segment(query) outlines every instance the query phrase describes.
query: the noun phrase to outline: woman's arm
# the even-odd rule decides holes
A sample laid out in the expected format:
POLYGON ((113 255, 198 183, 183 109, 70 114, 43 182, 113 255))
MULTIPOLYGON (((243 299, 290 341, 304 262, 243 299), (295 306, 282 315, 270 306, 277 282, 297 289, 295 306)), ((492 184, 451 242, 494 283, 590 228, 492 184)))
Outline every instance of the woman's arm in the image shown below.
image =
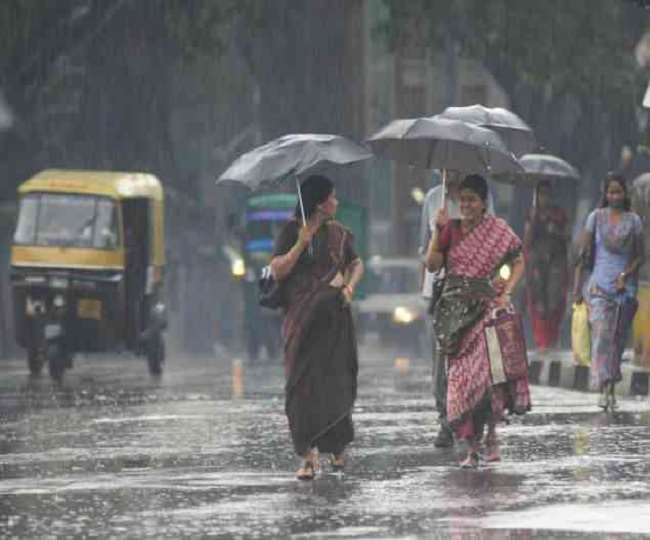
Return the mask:
POLYGON ((364 271, 364 266, 361 259, 357 258, 350 263, 346 272, 346 283, 342 289, 348 303, 352 300, 356 287, 362 278, 364 271))
POLYGON ((645 244, 643 234, 641 233, 635 237, 635 244, 634 249, 635 257, 630 260, 623 273, 619 276, 617 285, 619 289, 623 289, 625 285, 625 282, 629 276, 637 273, 640 268, 645 262, 645 244))
POLYGON ((429 272, 434 272, 441 268, 444 264, 444 248, 440 251, 439 240, 440 233, 444 228, 450 235, 450 231, 447 228, 450 223, 447 209, 444 206, 439 208, 434 219, 430 225, 431 234, 424 259, 425 266, 429 272))
POLYGON ((273 257, 270 263, 271 271, 274 278, 278 281, 285 279, 291 272, 298 261, 300 256, 304 250, 310 243, 314 233, 313 229, 307 225, 302 227, 297 240, 286 254, 273 257))
POLYGON ((438 250, 438 230, 434 229, 428 246, 425 258, 425 266, 429 272, 435 272, 443 266, 444 262, 444 253, 438 250))
POLYGON ((501 292, 499 295, 500 302, 498 303, 505 304, 510 303, 511 296, 524 274, 525 266, 523 255, 520 254, 513 260, 510 277, 506 280, 500 282, 500 286, 502 287, 501 292))

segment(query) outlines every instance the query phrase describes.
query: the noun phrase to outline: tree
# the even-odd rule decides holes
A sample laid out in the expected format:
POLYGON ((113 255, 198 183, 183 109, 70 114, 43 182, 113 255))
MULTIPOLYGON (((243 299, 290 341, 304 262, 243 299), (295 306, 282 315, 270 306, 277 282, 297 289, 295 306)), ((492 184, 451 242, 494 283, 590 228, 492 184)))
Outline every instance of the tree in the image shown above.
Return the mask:
POLYGON ((622 144, 635 144, 641 139, 636 118, 646 79, 634 64, 633 48, 650 23, 650 13, 629 2, 606 0, 546 0, 542 2, 535 0, 412 0, 408 2, 384 0, 391 13, 389 20, 380 30, 394 43, 401 33, 409 30, 403 23, 415 14, 421 19, 429 21, 427 39, 430 46, 436 48, 454 47, 463 55, 481 61, 510 96, 512 109, 529 122, 545 149, 563 156, 578 165, 586 178, 600 179, 605 170, 617 167, 622 144))

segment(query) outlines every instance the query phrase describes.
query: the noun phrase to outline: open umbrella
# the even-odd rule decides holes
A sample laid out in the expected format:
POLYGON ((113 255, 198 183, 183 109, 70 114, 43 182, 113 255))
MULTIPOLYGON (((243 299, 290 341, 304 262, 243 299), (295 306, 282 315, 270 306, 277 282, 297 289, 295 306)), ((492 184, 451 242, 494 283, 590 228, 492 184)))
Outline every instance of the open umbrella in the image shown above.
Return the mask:
POLYGON ((240 156, 217 178, 217 184, 229 182, 240 183, 253 190, 293 177, 296 183, 301 209, 305 220, 299 177, 312 172, 337 165, 344 165, 368 159, 373 155, 364 147, 340 135, 324 134, 288 134, 273 140, 240 156))
POLYGON ((580 177, 578 170, 566 161, 556 156, 548 154, 527 154, 519 158, 519 162, 523 168, 523 173, 508 176, 505 180, 509 178, 512 183, 522 181, 534 184, 541 180, 560 181, 579 181, 580 177))
POLYGON ((508 147, 517 157, 535 150, 537 145, 533 131, 522 119, 510 110, 503 108, 490 108, 477 104, 471 106, 446 108, 439 116, 445 118, 463 121, 472 124, 491 129, 499 134, 508 147))
POLYGON ((501 139, 498 134, 486 128, 456 120, 443 119, 439 116, 394 120, 374 134, 367 140, 373 150, 379 155, 426 169, 434 168, 443 169, 443 185, 446 184, 446 170, 451 169, 471 173, 490 174, 514 172, 521 172, 521 167, 516 158, 501 139))

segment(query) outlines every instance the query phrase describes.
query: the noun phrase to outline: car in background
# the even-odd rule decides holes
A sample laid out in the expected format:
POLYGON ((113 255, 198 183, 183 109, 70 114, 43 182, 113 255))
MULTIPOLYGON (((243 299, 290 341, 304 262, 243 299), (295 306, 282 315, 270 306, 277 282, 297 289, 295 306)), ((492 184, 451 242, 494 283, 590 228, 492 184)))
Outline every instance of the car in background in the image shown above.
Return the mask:
POLYGON ((420 357, 426 357, 431 347, 431 338, 430 321, 427 313, 428 303, 421 295, 420 288, 421 263, 417 258, 375 257, 370 258, 366 266, 366 297, 356 302, 355 309, 357 317, 358 334, 362 340, 374 334, 382 347, 389 347, 399 354, 410 354, 420 357))

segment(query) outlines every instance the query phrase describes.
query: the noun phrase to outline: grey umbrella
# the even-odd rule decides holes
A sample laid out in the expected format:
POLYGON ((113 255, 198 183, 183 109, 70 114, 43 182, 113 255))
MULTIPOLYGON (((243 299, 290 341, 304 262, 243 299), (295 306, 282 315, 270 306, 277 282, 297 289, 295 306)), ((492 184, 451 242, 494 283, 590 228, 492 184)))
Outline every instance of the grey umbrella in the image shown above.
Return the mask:
MULTIPOLYGON (((231 182, 243 184, 253 190, 293 177, 296 183, 301 209, 303 205, 300 189, 299 178, 309 173, 336 165, 344 165, 368 159, 373 155, 368 149, 340 135, 324 134, 288 134, 273 140, 240 156, 217 178, 217 184, 231 182)), ((305 217, 303 208, 303 222, 305 217)))
POLYGON ((445 118, 459 120, 491 129, 499 134, 508 147, 517 157, 535 150, 537 145, 533 131, 518 115, 505 108, 490 108, 477 104, 471 106, 446 108, 439 116, 445 118))
MULTIPOLYGON (((436 168, 443 170, 443 186, 446 185, 446 170, 451 169, 471 173, 491 174, 521 171, 521 167, 514 155, 494 131, 461 121, 442 118, 438 115, 431 117, 394 120, 370 137, 367 141, 375 153, 391 159, 427 169, 436 168)), ((443 187, 443 194, 447 188, 443 187)))
POLYGON ((241 183, 254 190, 259 189, 262 185, 277 182, 289 176, 299 176, 336 165, 343 165, 364 160, 372 157, 372 153, 362 146, 340 135, 322 134, 288 134, 273 140, 240 156, 218 178, 217 183, 228 182, 241 183))
POLYGON ((374 134, 367 140, 374 152, 391 159, 427 169, 433 168, 458 170, 469 173, 491 174, 521 171, 521 167, 516 159, 496 133, 488 129, 460 121, 445 119, 438 116, 426 118, 398 119, 391 122, 374 134))
POLYGON ((562 180, 577 181, 581 178, 578 170, 566 161, 556 156, 548 154, 526 154, 518 159, 524 170, 523 177, 524 181, 535 183, 541 180, 562 180))

